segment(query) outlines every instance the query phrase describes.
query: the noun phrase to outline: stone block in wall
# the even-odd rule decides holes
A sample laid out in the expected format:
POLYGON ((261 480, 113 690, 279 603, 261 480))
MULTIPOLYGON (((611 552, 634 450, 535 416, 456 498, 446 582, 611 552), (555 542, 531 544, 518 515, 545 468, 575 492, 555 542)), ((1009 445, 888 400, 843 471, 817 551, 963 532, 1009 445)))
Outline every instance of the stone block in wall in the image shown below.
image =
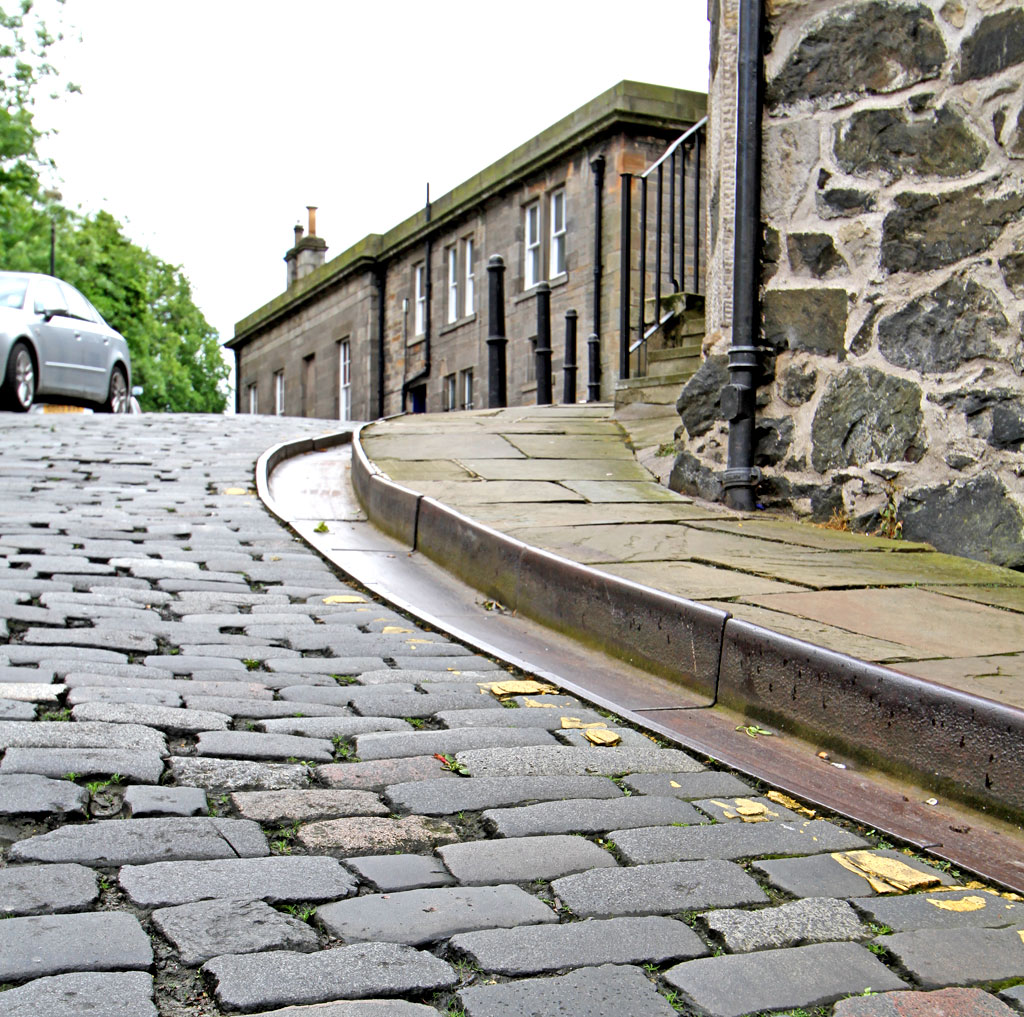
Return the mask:
POLYGON ((1017 297, 1024 298, 1024 251, 1012 253, 999 260, 999 265, 1006 285, 1017 297))
POLYGON ((964 176, 981 168, 986 158, 987 147, 961 114, 947 105, 922 117, 913 118, 907 110, 899 108, 870 109, 858 111, 837 126, 834 142, 834 153, 837 163, 845 172, 856 175, 876 174, 891 183, 906 176, 952 178, 964 176))
POLYGON ((881 247, 881 265, 890 272, 901 271, 924 272, 948 265, 986 250, 995 242, 1008 224, 1024 217, 1024 191, 1013 191, 1002 196, 989 197, 996 181, 938 194, 910 192, 896 195, 894 209, 884 217, 881 247))
POLYGON ((676 408, 690 437, 696 437, 709 431, 716 422, 721 419, 720 397, 722 389, 729 382, 728 357, 723 355, 712 355, 707 357, 692 377, 688 380, 676 402, 676 408))
POLYGON ((812 232, 810 233, 791 233, 787 238, 787 248, 791 267, 795 275, 822 279, 849 274, 849 268, 845 260, 836 250, 833 238, 828 234, 812 232))
POLYGON ((698 497, 710 501, 720 501, 724 490, 722 480, 718 473, 707 467, 694 455, 684 451, 677 455, 667 484, 671 490, 694 497, 698 497))
POLYGON ((792 443, 794 430, 794 422, 790 417, 774 418, 760 418, 756 421, 754 460, 755 465, 763 467, 776 465, 784 459, 792 443))
POLYGON ((764 318, 763 333, 765 342, 777 351, 790 350, 803 350, 823 354, 843 355, 844 349, 848 302, 846 290, 830 288, 826 289, 808 289, 768 290, 763 294, 762 306, 764 318))
POLYGON ((1008 324, 993 293, 967 277, 954 276, 934 290, 915 299, 893 314, 882 319, 878 326, 878 347, 883 357, 894 366, 929 374, 953 371, 968 361, 981 357, 997 357, 1000 352, 995 340, 1007 334, 1008 324))
POLYGON ((929 542, 939 550, 1019 569, 1024 569, 1024 511, 1012 498, 1004 483, 992 474, 986 474, 958 484, 923 488, 907 492, 904 496, 900 512, 903 523, 903 536, 909 540, 929 542))
POLYGON ((779 71, 767 82, 766 101, 770 109, 809 101, 817 106, 840 105, 859 95, 888 93, 937 76, 946 57, 946 48, 930 9, 921 3, 898 3, 887 0, 858 0, 830 11, 813 23, 791 50, 779 71))
POLYGON ((835 468, 865 465, 872 462, 918 461, 924 453, 921 425, 923 417, 921 408, 922 390, 914 383, 869 367, 863 368, 850 367, 829 381, 816 410, 811 427, 812 465, 819 474, 835 468))
POLYGON ((874 210, 876 203, 876 194, 869 191, 847 187, 835 187, 819 190, 815 196, 816 208, 819 215, 824 219, 858 216, 874 210))
POLYGON ((797 206, 820 155, 820 126, 811 118, 765 126, 762 132, 762 183, 761 204, 762 214, 769 219, 777 219, 789 216, 797 206))
POLYGON ((1002 450, 1020 451, 1024 441, 1024 396, 1017 388, 987 386, 974 388, 968 387, 950 391, 929 394, 928 401, 940 406, 947 411, 956 411, 963 414, 970 436, 984 439, 991 447, 1002 450))
POLYGON ((812 397, 816 389, 818 376, 816 371, 807 365, 791 365, 779 374, 778 381, 778 395, 789 406, 796 407, 805 403, 812 397))
POLYGON ((1024 9, 1012 8, 984 17, 970 35, 963 42, 954 78, 956 82, 979 79, 997 74, 1010 67, 1024 62, 1024 9))
POLYGON ((778 230, 771 227, 765 228, 761 252, 761 284, 764 285, 772 279, 778 270, 781 257, 780 235, 778 230))

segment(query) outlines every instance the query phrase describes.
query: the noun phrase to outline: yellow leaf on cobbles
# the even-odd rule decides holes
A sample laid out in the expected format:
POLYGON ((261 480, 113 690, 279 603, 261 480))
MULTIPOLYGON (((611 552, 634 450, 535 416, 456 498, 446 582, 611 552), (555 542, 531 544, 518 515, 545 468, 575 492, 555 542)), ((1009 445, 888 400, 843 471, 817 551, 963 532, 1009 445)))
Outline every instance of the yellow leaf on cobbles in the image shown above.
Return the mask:
POLYGON ((909 890, 917 890, 932 886, 940 881, 938 876, 915 869, 899 860, 877 855, 870 851, 833 852, 830 856, 845 868, 867 880, 872 889, 879 893, 903 893, 909 890))
POLYGON ((552 685, 532 680, 509 680, 480 684, 487 687, 492 694, 499 697, 504 696, 557 694, 558 690, 552 685))
POLYGON ((432 644, 433 642, 432 640, 419 638, 414 638, 405 641, 407 645, 432 644))
POLYGON ((415 630, 395 625, 386 625, 380 630, 384 634, 412 634, 415 630))
POLYGON ((682 786, 681 784, 673 780, 669 781, 671 787, 676 788, 681 788, 682 786))
POLYGON ((552 703, 545 703, 526 697, 523 701, 525 707, 532 708, 558 709, 559 705, 552 703))
POLYGON ((777 791, 771 790, 766 793, 766 797, 774 803, 813 819, 817 814, 817 812, 802 805, 796 799, 777 791))
POLYGON ((778 813, 772 812, 763 804, 746 799, 736 798, 734 807, 742 822, 763 822, 778 817, 778 813))
POLYGON ((614 732, 606 729, 591 729, 584 731, 584 738, 588 741, 597 746, 613 746, 621 743, 621 736, 614 732))
POLYGON ((239 487, 230 487, 223 491, 223 495, 250 495, 256 493, 250 489, 239 487))
POLYGON ((325 604, 349 604, 366 603, 365 598, 355 595, 333 595, 323 598, 322 602, 325 604))
POLYGON ((585 730, 589 729, 606 728, 607 724, 604 722, 583 723, 579 718, 564 716, 561 719, 561 728, 574 730, 579 729, 585 730))
POLYGON ((970 912, 980 910, 986 908, 986 903, 984 899, 978 896, 972 895, 956 900, 946 900, 931 898, 927 898, 928 903, 942 910, 952 912, 970 912))

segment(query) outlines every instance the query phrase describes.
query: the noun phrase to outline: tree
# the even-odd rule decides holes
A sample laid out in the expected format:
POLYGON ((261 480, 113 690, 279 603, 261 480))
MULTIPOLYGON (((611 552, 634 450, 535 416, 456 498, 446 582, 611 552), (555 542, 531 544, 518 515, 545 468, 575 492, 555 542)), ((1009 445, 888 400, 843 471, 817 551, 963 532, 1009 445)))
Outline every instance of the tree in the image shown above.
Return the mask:
POLYGON ((39 172, 47 165, 39 158, 35 145, 42 134, 32 118, 33 93, 43 79, 57 73, 45 56, 56 39, 41 21, 32 17, 33 0, 22 0, 15 14, 0 7, 0 266, 7 270, 49 272, 50 225, 55 225, 59 239, 60 276, 85 293, 110 325, 125 335, 132 357, 133 383, 144 387, 140 402, 144 410, 203 412, 223 412, 226 405, 225 381, 230 371, 221 356, 218 336, 193 301, 190 284, 180 268, 168 264, 124 236, 122 225, 106 210, 83 218, 40 190, 39 172))

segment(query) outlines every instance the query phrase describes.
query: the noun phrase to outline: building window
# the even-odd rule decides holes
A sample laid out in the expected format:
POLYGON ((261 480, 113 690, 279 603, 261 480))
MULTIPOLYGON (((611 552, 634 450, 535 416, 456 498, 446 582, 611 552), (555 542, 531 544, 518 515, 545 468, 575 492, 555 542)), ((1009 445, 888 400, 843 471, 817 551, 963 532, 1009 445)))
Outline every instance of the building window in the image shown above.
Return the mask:
POLYGON ((255 383, 248 385, 248 397, 249 413, 254 415, 259 413, 258 404, 258 392, 257 385, 255 383))
POLYGON ((552 278, 565 273, 566 269, 566 219, 565 190, 561 187, 550 195, 550 274, 552 278))
POLYGON ((468 317, 474 313, 475 305, 474 243, 472 238, 464 238, 463 243, 463 258, 465 269, 464 303, 463 314, 468 317))
POLYGON ((444 377, 443 382, 443 411, 451 411, 457 407, 456 397, 456 375, 453 373, 444 377))
POLYGON ((351 355, 350 340, 344 339, 339 342, 339 420, 346 421, 351 420, 351 355))
POLYGON ((420 263, 414 267, 414 335, 419 336, 425 334, 426 326, 426 292, 425 263, 420 263))
POLYGON ((279 371, 274 373, 274 411, 276 415, 283 415, 285 411, 285 402, 284 371, 279 371))
POLYGON ((447 323, 454 323, 459 317, 458 259, 458 248, 453 244, 446 249, 446 257, 448 285, 447 313, 446 317, 447 323))
POLYGON ((528 289, 538 284, 543 277, 540 219, 540 202, 535 202, 524 209, 524 243, 525 247, 524 288, 528 289))
POLYGON ((466 369, 461 372, 461 393, 462 397, 461 408, 465 410, 469 410, 473 409, 473 369, 466 369))

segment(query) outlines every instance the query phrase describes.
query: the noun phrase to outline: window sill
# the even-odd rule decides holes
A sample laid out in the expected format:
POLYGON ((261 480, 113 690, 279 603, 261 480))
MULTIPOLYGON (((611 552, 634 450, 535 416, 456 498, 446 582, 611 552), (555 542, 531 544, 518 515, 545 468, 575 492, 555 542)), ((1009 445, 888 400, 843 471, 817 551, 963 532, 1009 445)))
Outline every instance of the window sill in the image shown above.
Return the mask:
POLYGON ((408 338, 406 341, 406 348, 411 350, 422 344, 426 341, 426 335, 418 335, 408 338))
MULTIPOLYGON (((538 283, 512 298, 513 304, 517 304, 527 300, 534 299, 537 293, 537 287, 541 284, 538 283)), ((547 281, 550 289, 554 290, 567 284, 569 280, 568 273, 563 273, 547 281)))
POLYGON ((445 325, 438 330, 438 335, 442 336, 454 331, 465 325, 476 321, 478 315, 474 312, 473 314, 465 316, 445 325))

